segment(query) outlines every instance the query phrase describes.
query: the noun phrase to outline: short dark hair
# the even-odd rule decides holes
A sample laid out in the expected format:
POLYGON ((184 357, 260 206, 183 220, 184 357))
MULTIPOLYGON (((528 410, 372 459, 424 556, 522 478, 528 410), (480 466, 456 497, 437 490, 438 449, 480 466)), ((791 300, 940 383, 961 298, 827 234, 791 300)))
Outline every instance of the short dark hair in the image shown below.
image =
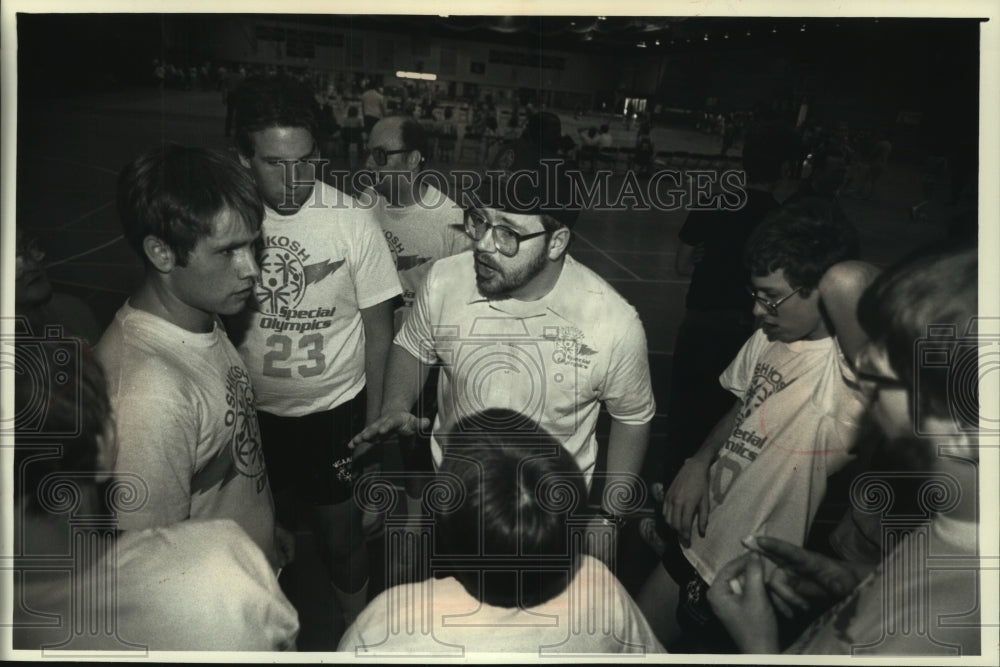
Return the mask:
POLYGON ((260 76, 249 79, 236 91, 237 98, 235 114, 235 140, 238 151, 245 157, 253 157, 254 148, 250 133, 275 127, 305 128, 314 139, 320 136, 319 129, 321 116, 319 106, 311 89, 304 83, 285 75, 260 76))
POLYGON ((147 236, 159 237, 172 249, 180 266, 186 265, 189 253, 201 237, 212 235, 212 221, 226 209, 233 211, 253 230, 259 229, 264 216, 264 209, 251 175, 234 160, 223 153, 206 149, 170 144, 145 152, 123 168, 118 177, 117 204, 125 238, 145 263, 149 262, 142 245, 147 236))
MULTIPOLYGON (((919 362, 917 341, 928 337, 928 326, 942 325, 953 329, 958 339, 964 337, 978 309, 978 256, 975 248, 921 249, 908 256, 878 276, 862 295, 857 310, 859 322, 873 344, 885 348, 891 368, 905 384, 920 408, 920 414, 946 418, 953 417, 953 392, 949 392, 948 382, 955 380, 953 364, 929 368, 919 362), (918 392, 916 375, 921 372, 918 392)), ((935 351, 947 352, 947 359, 954 360, 953 352, 962 341, 943 338, 934 340, 935 351)), ((978 407, 978 375, 963 386, 970 407, 978 407)))
POLYGON ((857 258, 859 254, 859 241, 857 231, 849 221, 840 217, 831 203, 819 198, 806 198, 785 205, 770 214, 752 233, 745 248, 745 264, 753 276, 766 276, 781 269, 790 287, 803 289, 806 294, 817 287, 822 276, 830 267, 840 262, 857 258))
POLYGON ((422 125, 410 115, 403 115, 400 130, 402 147, 411 151, 419 151, 421 155, 421 165, 425 162, 429 154, 428 147, 427 133, 422 125))
MULTIPOLYGON (((39 489, 44 479, 54 473, 74 473, 74 480, 86 484, 88 480, 79 474, 93 475, 97 473, 98 440, 104 433, 112 413, 105 376, 90 347, 81 342, 59 345, 58 353, 65 363, 43 363, 32 366, 39 372, 15 373, 14 395, 15 413, 15 463, 14 486, 16 498, 23 498, 27 507, 39 507, 39 489), (44 411, 42 432, 66 434, 39 439, 39 428, 26 428, 17 418, 26 415, 37 415, 39 410, 44 411), (52 444, 60 445, 59 455, 43 456, 38 455, 50 451, 52 444), (66 369, 72 369, 67 380, 66 369)), ((36 356, 36 345, 28 341, 15 341, 14 354, 22 359, 21 367, 29 366, 29 358, 36 356)), ((51 345, 53 341, 44 341, 41 345, 51 345)))
POLYGON ((531 608, 564 592, 580 565, 571 545, 566 519, 585 505, 587 493, 583 475, 571 454, 533 421, 511 410, 491 409, 460 421, 453 433, 445 437, 444 459, 439 473, 457 476, 464 488, 464 499, 456 510, 439 514, 436 541, 439 554, 466 566, 455 569, 455 575, 470 595, 492 606, 531 608), (475 565, 477 559, 501 565, 486 572, 475 565))

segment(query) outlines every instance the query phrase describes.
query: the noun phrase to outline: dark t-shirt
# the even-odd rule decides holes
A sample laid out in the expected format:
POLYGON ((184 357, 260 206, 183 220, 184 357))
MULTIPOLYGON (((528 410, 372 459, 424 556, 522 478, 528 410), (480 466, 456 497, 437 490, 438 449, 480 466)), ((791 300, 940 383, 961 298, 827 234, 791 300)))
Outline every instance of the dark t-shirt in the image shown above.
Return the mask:
POLYGON ((748 188, 746 204, 738 210, 691 211, 679 233, 679 238, 683 243, 694 246, 704 243, 704 256, 695 265, 686 299, 686 306, 692 310, 751 309, 751 299, 744 288, 749 281, 749 273, 743 262, 744 247, 751 232, 778 203, 770 193, 748 188))

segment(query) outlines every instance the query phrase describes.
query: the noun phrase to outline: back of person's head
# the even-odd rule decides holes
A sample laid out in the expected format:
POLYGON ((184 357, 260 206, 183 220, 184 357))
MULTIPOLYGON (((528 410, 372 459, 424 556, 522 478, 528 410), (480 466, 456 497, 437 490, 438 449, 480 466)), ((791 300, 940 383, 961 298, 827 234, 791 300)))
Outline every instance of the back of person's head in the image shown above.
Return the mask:
POLYGON ((428 155, 429 155, 427 133, 423 126, 415 119, 410 115, 401 116, 400 133, 403 148, 412 151, 419 151, 421 155, 421 164, 425 163, 428 155))
POLYGON ((907 387, 920 415, 959 421, 955 426, 968 431, 978 426, 979 346, 975 331, 968 330, 978 311, 978 256, 975 248, 925 249, 909 256, 879 275, 863 294, 858 306, 858 320, 873 344, 885 349, 891 369, 907 387))
POLYGON ((436 538, 439 553, 465 566, 456 569, 455 575, 470 595, 489 605, 532 608, 562 593, 574 576, 579 563, 571 548, 567 519, 586 502, 586 487, 582 473, 574 458, 536 423, 510 410, 491 409, 461 421, 447 438, 440 473, 457 476, 464 488, 464 497, 456 510, 439 514, 436 538))
POLYGON ((555 152, 558 148, 562 134, 561 127, 561 121, 557 115, 549 112, 539 112, 529 116, 526 121, 525 128, 522 133, 520 139, 538 146, 546 153, 555 152))
POLYGON ((90 347, 78 341, 41 340, 31 338, 17 341, 14 346, 16 365, 25 371, 14 375, 15 456, 14 497, 22 502, 25 508, 36 510, 53 504, 55 489, 42 499, 44 482, 53 475, 64 474, 72 479, 62 481, 83 486, 96 483, 103 472, 109 472, 113 461, 100 460, 101 445, 113 447, 113 443, 99 443, 100 439, 108 437, 111 411, 104 374, 90 347), (52 452, 52 445, 58 445, 60 451, 52 452))
POLYGON ((226 210, 235 213, 254 231, 260 227, 264 214, 264 208, 251 175, 234 160, 219 151, 169 144, 144 153, 123 168, 118 177, 117 204, 125 238, 145 263, 149 262, 143 247, 144 239, 150 235, 161 239, 173 250, 178 265, 184 266, 198 239, 213 234, 213 221, 226 210))
POLYGON ((305 128, 314 138, 319 136, 320 110, 312 90, 305 84, 291 77, 281 76, 252 77, 238 88, 235 116, 235 135, 236 145, 241 155, 248 158, 254 156, 254 145, 250 135, 254 132, 276 127, 287 128, 305 128))
POLYGON ((805 296, 818 285, 823 274, 832 266, 840 262, 857 258, 859 254, 859 240, 857 231, 847 220, 841 219, 831 202, 817 198, 805 198, 783 206, 770 214, 752 233, 745 248, 745 263, 753 276, 766 276, 783 269, 785 279, 792 288, 802 288, 805 296))
POLYGON ((609 126, 606 124, 602 124, 600 127, 600 133, 605 133, 609 132, 609 126))

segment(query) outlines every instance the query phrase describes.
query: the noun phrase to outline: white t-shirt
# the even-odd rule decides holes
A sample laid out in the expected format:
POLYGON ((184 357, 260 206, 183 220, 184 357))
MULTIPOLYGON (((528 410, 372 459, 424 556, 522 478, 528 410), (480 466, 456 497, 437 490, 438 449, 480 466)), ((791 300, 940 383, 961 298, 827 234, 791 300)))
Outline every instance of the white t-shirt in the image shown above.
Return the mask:
POLYGON ((384 197, 379 197, 373 212, 382 229, 395 263, 398 277, 401 285, 404 305, 397 310, 395 332, 399 330, 413 303, 417 291, 422 284, 435 260, 459 253, 470 248, 473 241, 463 231, 464 214, 462 209, 445 194, 428 184, 420 202, 404 207, 391 207, 384 197))
POLYGON ((339 643, 338 651, 349 651, 365 657, 393 656, 456 657, 479 653, 523 653, 535 656, 585 654, 589 657, 605 654, 665 652, 640 611, 625 589, 600 560, 583 555, 580 567, 565 591, 550 600, 529 609, 498 607, 479 602, 453 577, 400 585, 383 592, 371 602, 347 630, 339 643))
POLYGON ((189 651, 193 650, 276 651, 294 649, 299 626, 297 613, 282 591, 264 555, 235 523, 229 520, 187 521, 167 527, 123 532, 113 543, 118 567, 105 554, 82 572, 54 568, 29 570, 16 582, 22 604, 15 604, 14 648, 34 651, 46 648, 65 650, 130 650, 189 651), (109 608, 87 591, 104 590, 114 596, 115 604, 109 608), (113 624, 114 632, 82 626, 103 619, 113 624), (50 620, 38 627, 39 614, 55 614, 57 623, 50 620), (84 631, 73 637, 73 627, 84 627, 84 631))
POLYGON ((435 434, 450 431, 460 419, 488 408, 509 408, 536 421, 574 456, 589 484, 597 456, 596 423, 602 401, 613 418, 630 426, 650 422, 656 410, 649 375, 645 332, 635 309, 594 272, 567 256, 557 283, 543 299, 527 302, 514 299, 490 300, 478 294, 472 251, 439 260, 434 264, 395 343, 426 364, 442 363, 431 448, 435 463, 440 466, 443 452, 435 434))
POLYGON ((254 305, 246 310, 249 321, 236 335, 239 350, 253 379, 259 409, 280 416, 296 417, 332 409, 356 396, 365 386, 365 333, 360 311, 400 295, 399 282, 382 234, 370 210, 357 207, 351 199, 331 186, 318 181, 310 198, 296 213, 284 217, 267 208, 262 227, 263 248, 260 263, 261 276, 256 286, 254 305))
POLYGON ((721 567, 746 551, 740 540, 749 535, 769 535, 799 545, 803 544, 817 509, 826 491, 826 477, 844 466, 852 458, 850 451, 864 407, 858 392, 851 386, 853 375, 834 337, 790 342, 768 341, 762 330, 756 330, 720 378, 721 385, 742 401, 734 428, 709 470, 709 515, 705 538, 692 531, 691 546, 682 550, 709 585, 721 567))
POLYGON ((135 309, 126 302, 119 310, 95 350, 106 373, 118 436, 117 476, 138 475, 149 499, 139 511, 120 514, 120 526, 127 530, 169 525, 189 519, 229 518, 235 520, 263 550, 273 564, 278 561, 274 540, 274 508, 260 441, 253 386, 244 364, 218 322, 210 333, 192 333, 146 311, 135 309))
POLYGON ((786 652, 798 654, 853 655, 865 656, 930 655, 972 656, 981 654, 981 606, 976 524, 938 516, 928 530, 922 527, 902 538, 883 563, 848 596, 812 624, 786 652))

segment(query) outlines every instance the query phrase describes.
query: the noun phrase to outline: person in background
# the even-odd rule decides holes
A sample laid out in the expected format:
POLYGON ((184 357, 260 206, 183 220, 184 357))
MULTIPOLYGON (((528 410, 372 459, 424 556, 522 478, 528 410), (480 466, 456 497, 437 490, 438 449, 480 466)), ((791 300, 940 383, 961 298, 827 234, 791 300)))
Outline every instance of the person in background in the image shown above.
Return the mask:
POLYGON ((15 272, 15 315, 26 319, 32 336, 45 336, 47 328, 54 325, 62 327, 62 335, 77 338, 92 345, 97 343, 101 332, 91 309, 83 300, 69 294, 55 291, 43 264, 45 253, 36 237, 29 232, 16 229, 15 272))

